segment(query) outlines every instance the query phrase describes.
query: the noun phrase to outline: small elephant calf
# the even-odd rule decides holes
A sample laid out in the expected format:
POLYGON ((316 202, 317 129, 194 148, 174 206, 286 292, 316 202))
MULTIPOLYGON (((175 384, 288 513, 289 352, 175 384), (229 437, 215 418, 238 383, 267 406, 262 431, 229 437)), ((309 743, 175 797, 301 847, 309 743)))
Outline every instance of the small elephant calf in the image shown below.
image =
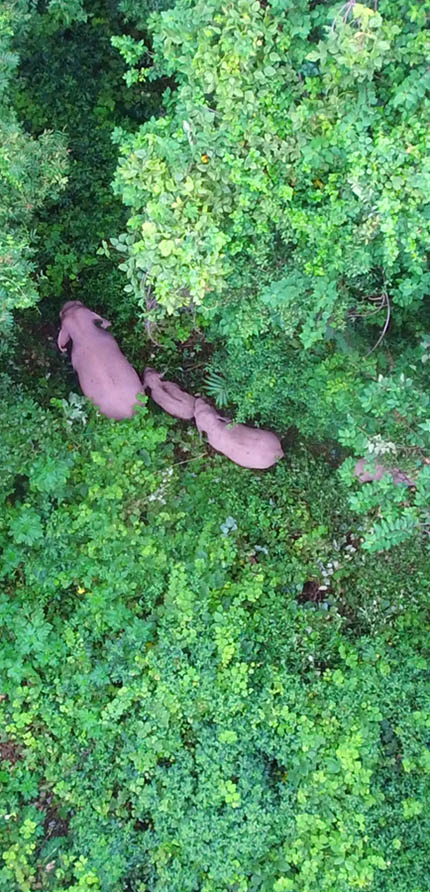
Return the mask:
POLYGON ((155 370, 151 368, 146 368, 143 379, 145 392, 149 391, 152 398, 162 409, 172 416, 185 420, 190 420, 194 419, 195 401, 194 396, 182 390, 179 386, 172 382, 162 380, 163 376, 155 370))
POLYGON ((139 403, 138 396, 143 393, 143 387, 139 377, 120 349, 114 337, 106 330, 111 323, 86 307, 79 301, 70 301, 65 304, 60 312, 61 326, 57 342, 59 349, 65 353, 68 341, 72 341, 71 359, 73 367, 77 373, 82 391, 99 409, 106 416, 117 420, 131 417, 139 403))
POLYGON ((284 454, 279 438, 272 432, 239 424, 230 426, 230 422, 218 414, 216 410, 203 399, 197 398, 195 402, 195 419, 198 430, 205 433, 211 446, 237 464, 243 467, 257 469, 269 468, 285 455, 284 454))

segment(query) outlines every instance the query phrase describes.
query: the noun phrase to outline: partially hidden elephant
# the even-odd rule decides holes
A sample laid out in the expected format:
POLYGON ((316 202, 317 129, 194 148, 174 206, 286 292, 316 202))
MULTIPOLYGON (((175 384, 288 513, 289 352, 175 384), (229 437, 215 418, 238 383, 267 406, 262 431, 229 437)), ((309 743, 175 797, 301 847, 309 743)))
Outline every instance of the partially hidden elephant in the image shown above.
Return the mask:
POLYGON ((372 460, 364 458, 360 458, 357 462, 354 469, 355 476, 363 483, 375 481, 379 481, 385 474, 390 474, 395 485, 404 484, 408 486, 416 486, 415 482, 403 471, 397 468, 388 468, 380 464, 374 464, 372 469, 372 460))
POLYGON ((183 390, 179 386, 172 382, 163 380, 163 375, 151 368, 146 368, 143 379, 145 392, 149 392, 152 399, 165 411, 172 416, 185 420, 193 420, 195 408, 195 397, 183 390))
POLYGON ((82 391, 97 407, 107 417, 118 420, 131 417, 139 403, 139 394, 143 394, 143 385, 137 373, 122 352, 113 336, 106 330, 111 323, 85 306, 79 301, 70 301, 65 303, 60 312, 61 327, 57 341, 59 349, 64 353, 71 340, 71 359, 73 367, 77 373, 82 391))
POLYGON ((231 424, 229 420, 219 415, 216 410, 202 398, 196 398, 195 403, 195 420, 198 431, 206 434, 209 444, 216 450, 224 455, 237 464, 243 467, 257 469, 267 469, 284 456, 284 454, 279 438, 272 432, 239 424, 231 424))

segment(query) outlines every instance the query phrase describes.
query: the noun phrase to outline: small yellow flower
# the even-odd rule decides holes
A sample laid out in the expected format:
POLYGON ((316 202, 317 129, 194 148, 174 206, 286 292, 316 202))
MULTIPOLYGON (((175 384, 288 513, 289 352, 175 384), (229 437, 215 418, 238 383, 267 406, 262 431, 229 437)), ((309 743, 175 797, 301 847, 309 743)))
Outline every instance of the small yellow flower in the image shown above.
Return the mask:
POLYGON ((202 154, 201 159, 202 163, 207 164, 209 161, 209 156, 206 154, 202 154))
POLYGON ((80 585, 77 589, 77 593, 80 594, 80 595, 85 593, 85 588, 81 586, 80 585))

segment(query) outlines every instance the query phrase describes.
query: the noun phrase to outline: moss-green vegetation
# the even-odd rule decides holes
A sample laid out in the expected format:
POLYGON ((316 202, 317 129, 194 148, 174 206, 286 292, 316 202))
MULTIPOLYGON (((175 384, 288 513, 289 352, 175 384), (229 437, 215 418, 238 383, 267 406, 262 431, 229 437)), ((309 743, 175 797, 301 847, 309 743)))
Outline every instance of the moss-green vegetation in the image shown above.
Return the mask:
POLYGON ((0 211, 9 251, 0 255, 2 362, 0 383, 0 891, 12 892, 424 892, 428 887, 430 778, 428 366, 429 348, 426 255, 428 245, 427 78, 429 3, 416 0, 338 5, 324 2, 159 0, 49 0, 37 3, 22 1, 2 4, 0 211), (192 425, 174 421, 150 402, 131 420, 113 423, 81 396, 75 375, 55 351, 57 311, 71 297, 103 312, 139 373, 148 361, 194 392, 205 392, 241 420, 257 419, 282 434, 286 459, 267 472, 247 471, 211 451, 192 425), (367 451, 417 477, 417 491, 383 481, 362 487, 352 477, 353 463, 367 451), (380 348, 370 353, 390 308, 392 323, 380 348))
POLYGON ((269 473, 251 473, 205 453, 195 431, 180 436, 172 423, 144 409, 134 421, 116 425, 84 406, 59 403, 49 411, 40 410, 25 395, 1 395, 8 412, 2 433, 3 455, 2 687, 5 818, 4 888, 119 889, 306 889, 393 888, 409 889, 412 874, 419 889, 426 876, 425 833, 428 756, 427 584, 430 562, 422 552, 403 546, 380 564, 360 551, 357 527, 342 489, 334 490, 332 472, 326 462, 293 451, 288 461, 269 473), (419 859, 411 853, 421 839, 419 859))

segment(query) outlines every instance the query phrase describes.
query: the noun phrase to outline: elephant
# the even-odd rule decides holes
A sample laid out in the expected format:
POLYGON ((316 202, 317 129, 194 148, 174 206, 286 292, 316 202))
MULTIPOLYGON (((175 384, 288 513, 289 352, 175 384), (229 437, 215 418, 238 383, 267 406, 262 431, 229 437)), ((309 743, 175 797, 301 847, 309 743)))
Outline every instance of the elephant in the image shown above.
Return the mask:
POLYGON ((60 312, 61 327, 57 341, 60 352, 66 352, 67 343, 72 342, 71 359, 73 367, 77 373, 82 391, 106 417, 118 420, 132 417, 139 403, 139 394, 143 394, 143 385, 137 373, 121 351, 114 337, 106 330, 111 323, 85 306, 79 301, 70 301, 65 303, 60 312))
POLYGON ((143 379, 145 392, 149 392, 153 400, 165 411, 172 416, 185 420, 194 420, 195 399, 192 395, 182 390, 179 386, 172 382, 163 380, 163 375, 151 368, 146 368, 143 379))
POLYGON ((195 403, 195 420, 198 431, 206 433, 209 444, 215 449, 223 454, 235 463, 243 467, 257 469, 265 469, 270 467, 283 457, 284 453, 279 438, 272 432, 246 426, 242 424, 230 424, 229 420, 219 415, 215 409, 202 398, 196 398, 195 403))
POLYGON ((367 465, 372 463, 369 458, 362 458, 357 461, 354 470, 354 474, 362 483, 369 482, 378 481, 387 474, 391 475, 395 485, 404 484, 408 486, 415 486, 415 482, 403 471, 397 468, 387 468, 383 465, 379 464, 374 464, 374 470, 368 470, 367 465))

